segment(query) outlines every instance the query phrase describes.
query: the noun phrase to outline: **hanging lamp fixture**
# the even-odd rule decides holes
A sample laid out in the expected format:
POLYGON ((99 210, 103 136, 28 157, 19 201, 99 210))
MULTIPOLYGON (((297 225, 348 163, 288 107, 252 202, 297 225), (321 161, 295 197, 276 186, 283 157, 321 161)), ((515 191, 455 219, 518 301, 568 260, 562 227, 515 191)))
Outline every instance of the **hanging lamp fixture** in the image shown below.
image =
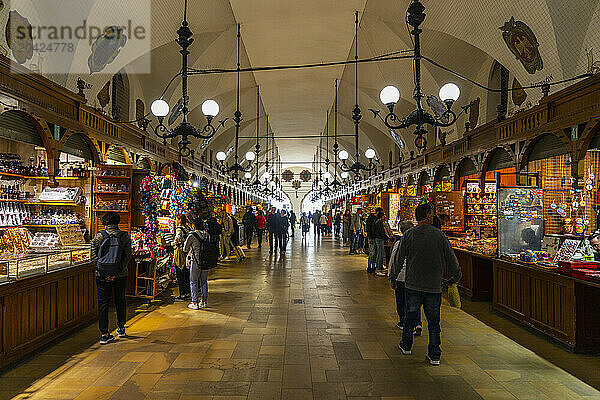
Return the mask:
POLYGON ((253 167, 252 163, 256 158, 256 154, 250 150, 246 154, 246 160, 250 161, 247 167, 242 166, 239 161, 239 136, 240 126, 243 119, 240 109, 240 45, 241 41, 240 24, 237 24, 237 64, 236 73, 237 79, 236 102, 236 109, 233 120, 235 124, 234 162, 229 166, 224 163, 228 155, 225 152, 221 151, 216 154, 216 158, 219 163, 217 167, 220 172, 227 174, 231 174, 234 179, 237 179, 240 173, 252 172, 253 167))
MULTIPOLYGON (((460 96, 460 89, 455 83, 447 83, 440 88, 439 97, 443 103, 439 112, 435 112, 435 116, 423 109, 422 101, 425 96, 422 91, 421 76, 421 48, 420 35, 423 31, 420 27, 426 17, 424 5, 418 0, 412 0, 407 13, 407 24, 413 27, 410 33, 414 38, 414 51, 413 55, 415 88, 413 95, 417 108, 407 117, 401 118, 395 114, 394 108, 400 97, 400 91, 394 86, 387 86, 380 92, 380 99, 387 107, 389 112, 383 119, 379 114, 379 110, 372 110, 375 118, 379 117, 389 129, 405 129, 415 125, 415 145, 419 151, 426 150, 427 144, 425 124, 437 127, 448 127, 454 124, 458 118, 468 107, 463 107, 461 112, 458 116, 450 109, 460 96)), ((439 100, 433 96, 429 96, 427 100, 428 104, 439 104, 439 100)))
POLYGON ((352 114, 352 118, 354 125, 355 147, 355 159, 352 165, 346 165, 349 158, 349 153, 345 150, 339 151, 339 159, 343 162, 340 166, 340 170, 354 173, 356 180, 359 180, 361 172, 366 171, 372 171, 376 166, 373 160, 376 154, 373 149, 369 148, 365 151, 365 156, 369 161, 368 165, 364 165, 360 161, 359 134, 359 125, 362 118, 361 111, 358 102, 358 39, 359 17, 358 11, 355 12, 355 56, 354 60, 355 72, 355 105, 352 114))
POLYGON ((204 101, 201 107, 203 113, 206 117, 208 123, 202 128, 196 128, 187 120, 190 112, 189 106, 188 85, 189 69, 188 65, 189 47, 194 42, 187 18, 188 1, 185 0, 184 7, 184 17, 181 27, 177 30, 178 37, 175 42, 181 47, 180 53, 182 56, 182 68, 180 73, 182 82, 182 99, 179 111, 183 116, 182 122, 171 131, 164 123, 165 117, 169 116, 170 107, 168 103, 162 98, 155 100, 151 106, 151 111, 158 121, 158 125, 153 129, 155 134, 166 144, 168 139, 180 138, 178 144, 179 154, 183 157, 193 156, 194 151, 190 147, 191 143, 190 138, 201 139, 207 140, 213 137, 221 127, 223 127, 227 119, 222 120, 218 122, 217 126, 212 125, 213 119, 219 114, 219 106, 217 102, 211 99, 204 101))

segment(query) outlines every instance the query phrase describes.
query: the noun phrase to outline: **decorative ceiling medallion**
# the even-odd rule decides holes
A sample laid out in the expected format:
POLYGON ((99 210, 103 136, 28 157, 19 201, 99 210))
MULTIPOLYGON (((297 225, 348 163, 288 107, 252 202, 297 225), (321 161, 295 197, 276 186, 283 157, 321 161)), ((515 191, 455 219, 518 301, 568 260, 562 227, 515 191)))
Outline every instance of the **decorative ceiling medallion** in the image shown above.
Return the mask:
POLYGON ((301 186, 301 182, 298 180, 294 180, 292 183, 292 187, 296 190, 298 190, 301 186))
POLYGON ((305 182, 307 182, 311 180, 312 176, 311 172, 307 170, 303 170, 300 174, 300 179, 305 182))
POLYGON ((12 51, 13 58, 20 64, 23 64, 33 57, 33 48, 32 27, 28 20, 13 9, 9 14, 8 23, 7 21, 5 32, 7 44, 12 51))
POLYGON ((282 179, 287 182, 289 182, 293 180, 294 178, 294 173, 290 170, 285 170, 282 174, 282 179))
POLYGON ((106 28, 103 34, 96 39, 92 45, 91 53, 88 59, 88 66, 91 74, 102 71, 106 66, 114 61, 119 54, 122 47, 124 47, 127 41, 127 36, 123 33, 123 29, 116 26, 112 26, 106 28))
POLYGON ((499 29, 503 31, 502 35, 505 42, 510 50, 523 65, 526 70, 529 74, 535 74, 537 70, 541 71, 543 68, 543 62, 539 50, 539 44, 533 31, 524 23, 520 21, 515 21, 514 17, 510 17, 512 18, 501 27, 499 29))

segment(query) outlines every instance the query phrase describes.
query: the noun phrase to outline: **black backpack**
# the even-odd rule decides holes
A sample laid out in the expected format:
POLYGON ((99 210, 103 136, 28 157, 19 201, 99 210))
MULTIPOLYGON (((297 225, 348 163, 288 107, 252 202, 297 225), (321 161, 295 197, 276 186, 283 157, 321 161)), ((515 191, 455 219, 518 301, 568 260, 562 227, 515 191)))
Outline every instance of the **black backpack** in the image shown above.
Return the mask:
POLYGON ((98 252, 96 264, 97 271, 100 277, 103 278, 114 277, 120 274, 123 269, 122 261, 124 249, 121 238, 125 232, 120 231, 115 235, 110 235, 104 230, 99 233, 102 235, 103 239, 98 252))

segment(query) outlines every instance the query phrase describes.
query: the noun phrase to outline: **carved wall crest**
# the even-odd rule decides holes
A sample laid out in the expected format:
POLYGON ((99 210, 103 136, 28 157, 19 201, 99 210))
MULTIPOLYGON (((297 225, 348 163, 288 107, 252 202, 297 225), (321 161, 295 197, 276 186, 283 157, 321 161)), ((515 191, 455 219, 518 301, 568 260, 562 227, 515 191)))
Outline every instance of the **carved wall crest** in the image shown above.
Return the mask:
POLYGON ((533 31, 524 23, 520 21, 515 21, 513 16, 509 21, 504 24, 504 26, 499 28, 502 32, 503 39, 510 50, 523 65, 528 73, 533 74, 543 69, 543 63, 539 49, 539 44, 533 31))

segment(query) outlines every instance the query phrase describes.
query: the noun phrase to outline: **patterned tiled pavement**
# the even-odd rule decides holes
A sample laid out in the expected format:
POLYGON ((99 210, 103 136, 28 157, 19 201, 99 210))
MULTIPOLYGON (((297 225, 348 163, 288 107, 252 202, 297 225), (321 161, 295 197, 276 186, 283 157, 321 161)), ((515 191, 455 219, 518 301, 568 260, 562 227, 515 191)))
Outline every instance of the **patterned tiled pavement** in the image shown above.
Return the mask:
POLYGON ((396 329, 393 295, 385 279, 367 275, 364 271, 365 256, 349 256, 336 240, 326 239, 316 242, 311 239, 304 245, 298 237, 288 245, 287 253, 269 256, 267 248, 249 250, 247 261, 227 263, 210 274, 209 310, 195 311, 186 308, 187 304, 164 302, 148 313, 133 318, 128 325, 129 338, 106 346, 97 345, 97 326, 91 326, 48 349, 34 358, 0 377, 0 398, 37 399, 146 399, 167 400, 372 399, 392 400, 429 399, 600 399, 600 392, 462 311, 442 305, 442 365, 436 368, 425 363, 427 335, 416 339, 412 356, 402 356, 396 347, 401 333, 396 329))

